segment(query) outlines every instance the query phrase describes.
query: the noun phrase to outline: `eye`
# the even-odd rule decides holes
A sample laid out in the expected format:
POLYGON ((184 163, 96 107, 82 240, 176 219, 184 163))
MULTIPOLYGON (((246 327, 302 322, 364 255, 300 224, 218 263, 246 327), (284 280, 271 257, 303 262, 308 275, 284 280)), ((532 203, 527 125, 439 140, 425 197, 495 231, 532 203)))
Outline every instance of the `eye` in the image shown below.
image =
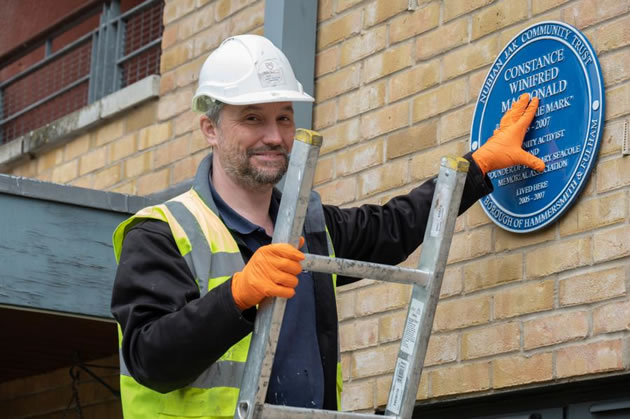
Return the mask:
POLYGON ((248 114, 250 115, 246 115, 244 119, 248 122, 257 122, 261 121, 261 119, 258 115, 252 114, 248 114))

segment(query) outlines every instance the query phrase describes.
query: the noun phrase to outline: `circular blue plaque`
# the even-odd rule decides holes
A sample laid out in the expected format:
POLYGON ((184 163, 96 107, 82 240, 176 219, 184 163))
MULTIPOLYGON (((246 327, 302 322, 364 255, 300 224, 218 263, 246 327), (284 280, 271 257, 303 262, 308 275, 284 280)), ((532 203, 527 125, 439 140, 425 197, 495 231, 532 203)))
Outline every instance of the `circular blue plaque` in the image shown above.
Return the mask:
POLYGON ((523 165, 492 171, 488 175, 494 187, 494 192, 480 200, 485 212, 497 225, 512 232, 523 233, 534 231, 553 223, 574 203, 587 181, 597 156, 601 137, 604 112, 604 91, 600 67, 592 46, 583 34, 573 27, 562 22, 545 21, 526 28, 513 38, 497 57, 484 80, 476 106, 472 123, 470 147, 473 152, 491 137, 505 111, 525 92, 540 99, 538 110, 522 144, 524 149, 542 159, 547 167, 542 174, 523 165))

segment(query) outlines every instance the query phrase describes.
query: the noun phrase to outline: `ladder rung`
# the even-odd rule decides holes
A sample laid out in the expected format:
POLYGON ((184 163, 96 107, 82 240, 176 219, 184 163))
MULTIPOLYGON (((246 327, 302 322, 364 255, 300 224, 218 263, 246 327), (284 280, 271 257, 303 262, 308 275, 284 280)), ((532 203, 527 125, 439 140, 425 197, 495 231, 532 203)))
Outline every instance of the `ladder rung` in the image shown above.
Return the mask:
POLYGON ((371 414, 364 414, 352 412, 347 412, 324 410, 320 410, 282 406, 264 404, 260 416, 256 416, 261 419, 298 419, 302 418, 315 419, 380 419, 393 416, 387 416, 371 414))
POLYGON ((314 272, 331 273, 335 273, 350 277, 376 279, 376 280, 408 284, 415 284, 426 288, 431 276, 429 272, 421 270, 354 260, 339 258, 332 258, 324 256, 311 254, 305 254, 305 260, 301 262, 303 268, 314 272))

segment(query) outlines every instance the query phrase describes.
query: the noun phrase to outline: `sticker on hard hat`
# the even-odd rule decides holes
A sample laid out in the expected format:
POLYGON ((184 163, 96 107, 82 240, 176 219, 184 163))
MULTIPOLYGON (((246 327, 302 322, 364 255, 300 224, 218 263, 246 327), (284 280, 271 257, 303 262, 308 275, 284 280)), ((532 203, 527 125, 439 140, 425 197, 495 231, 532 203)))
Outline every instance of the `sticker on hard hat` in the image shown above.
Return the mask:
POLYGON ((262 61, 257 68, 258 75, 262 88, 270 87, 274 87, 280 85, 286 85, 285 81, 283 71, 281 66, 277 59, 270 59, 262 61))

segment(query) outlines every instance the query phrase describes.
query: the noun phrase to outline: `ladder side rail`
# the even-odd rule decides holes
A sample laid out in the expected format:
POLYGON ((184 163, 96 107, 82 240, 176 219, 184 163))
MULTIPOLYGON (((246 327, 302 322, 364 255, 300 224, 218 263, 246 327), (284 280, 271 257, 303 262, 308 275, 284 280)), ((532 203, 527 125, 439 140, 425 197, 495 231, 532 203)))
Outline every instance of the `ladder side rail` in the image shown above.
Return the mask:
MULTIPOLYGON (((258 409, 264 404, 279 335, 287 300, 283 298, 266 298, 259 305, 256 317, 235 415, 236 419, 252 419, 258 409)), ((310 130, 298 129, 292 150, 283 193, 274 229, 272 243, 288 243, 297 247, 301 235, 312 186, 322 136, 310 130)))
POLYGON ((426 287, 430 279, 430 273, 422 270, 382 264, 339 258, 333 258, 325 256, 310 254, 305 254, 305 259, 302 263, 303 268, 308 271, 342 275, 357 278, 368 278, 382 281, 409 284, 415 284, 424 287, 426 287))
POLYGON ((279 406, 267 404, 258 408, 260 411, 256 418, 265 419, 382 419, 387 418, 387 416, 365 413, 345 412, 341 411, 321 410, 302 408, 298 408, 286 406, 279 406))
POLYGON ((394 373, 385 415, 411 419, 431 331, 454 229, 469 164, 464 158, 444 157, 441 161, 440 170, 434 194, 418 266, 420 270, 430 272, 432 277, 426 289, 414 284, 394 373))

